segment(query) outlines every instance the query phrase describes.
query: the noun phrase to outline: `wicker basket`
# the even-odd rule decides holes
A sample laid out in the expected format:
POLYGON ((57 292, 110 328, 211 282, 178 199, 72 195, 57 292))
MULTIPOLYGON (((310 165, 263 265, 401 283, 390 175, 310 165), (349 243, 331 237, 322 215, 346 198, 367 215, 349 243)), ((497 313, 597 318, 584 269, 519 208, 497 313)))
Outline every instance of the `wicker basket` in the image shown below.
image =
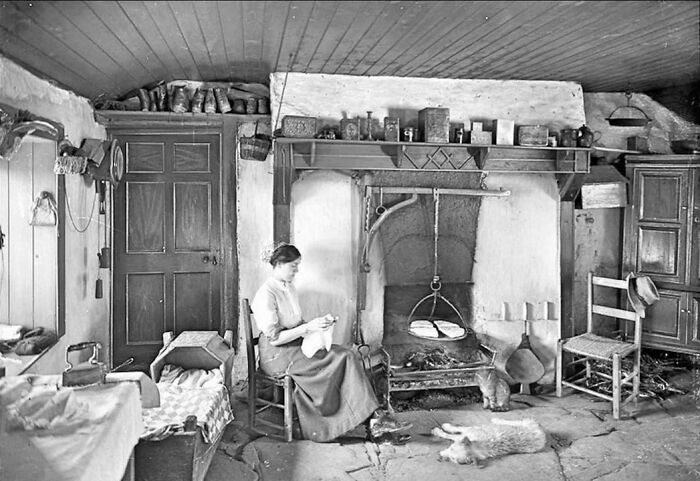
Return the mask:
POLYGON ((251 137, 241 137, 239 141, 240 145, 240 158, 244 160, 265 161, 271 147, 272 142, 269 136, 264 134, 258 134, 257 129, 258 125, 256 121, 256 133, 251 137))

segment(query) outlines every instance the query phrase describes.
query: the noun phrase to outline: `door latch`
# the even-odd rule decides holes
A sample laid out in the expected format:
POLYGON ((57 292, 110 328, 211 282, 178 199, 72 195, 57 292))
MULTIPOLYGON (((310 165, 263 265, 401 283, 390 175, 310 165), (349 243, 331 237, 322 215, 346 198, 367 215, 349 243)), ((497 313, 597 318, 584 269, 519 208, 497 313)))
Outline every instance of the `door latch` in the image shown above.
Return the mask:
POLYGON ((217 265, 218 263, 217 257, 214 255, 204 255, 202 258, 202 262, 206 264, 211 262, 212 265, 217 265))

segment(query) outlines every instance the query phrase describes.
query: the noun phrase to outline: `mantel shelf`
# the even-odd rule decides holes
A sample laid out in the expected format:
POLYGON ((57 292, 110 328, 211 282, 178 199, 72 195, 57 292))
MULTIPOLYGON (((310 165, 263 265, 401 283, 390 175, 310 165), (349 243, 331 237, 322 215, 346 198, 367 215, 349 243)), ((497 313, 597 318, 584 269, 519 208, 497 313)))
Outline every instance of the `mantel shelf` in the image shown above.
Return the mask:
POLYGON ((538 173, 572 174, 589 172, 590 148, 546 147, 442 143, 342 140, 291 138, 279 137, 274 139, 276 154, 291 161, 291 168, 299 170, 319 169, 340 170, 405 170, 438 171, 538 173))

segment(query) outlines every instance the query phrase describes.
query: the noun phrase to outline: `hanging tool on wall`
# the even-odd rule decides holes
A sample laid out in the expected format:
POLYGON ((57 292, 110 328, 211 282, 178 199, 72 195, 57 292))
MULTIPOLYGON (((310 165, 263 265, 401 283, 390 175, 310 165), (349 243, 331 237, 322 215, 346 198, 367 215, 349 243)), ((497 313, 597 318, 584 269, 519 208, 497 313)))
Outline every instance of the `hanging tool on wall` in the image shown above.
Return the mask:
POLYGON ((98 263, 97 278, 95 288, 95 298, 100 300, 103 296, 103 288, 100 269, 101 268, 102 260, 100 248, 100 225, 101 223, 98 219, 97 228, 97 234, 98 254, 97 252, 98 259, 98 263))

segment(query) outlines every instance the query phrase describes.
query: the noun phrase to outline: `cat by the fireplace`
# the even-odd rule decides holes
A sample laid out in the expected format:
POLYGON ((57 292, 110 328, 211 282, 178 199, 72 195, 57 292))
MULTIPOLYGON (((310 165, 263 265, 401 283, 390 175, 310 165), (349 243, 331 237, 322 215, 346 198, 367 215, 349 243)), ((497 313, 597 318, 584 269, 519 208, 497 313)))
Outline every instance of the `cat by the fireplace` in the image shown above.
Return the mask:
POLYGON ((547 439, 546 433, 539 424, 532 419, 514 420, 509 420, 493 418, 490 424, 485 424, 474 426, 461 426, 445 423, 432 430, 432 435, 453 441, 451 445, 439 453, 439 460, 447 460, 459 464, 474 464, 481 468, 480 462, 488 459, 516 453, 534 453, 544 449, 547 439))
POLYGON ((476 378, 483 397, 483 408, 497 412, 510 411, 510 388, 507 382, 499 375, 495 369, 488 370, 479 370, 476 374, 476 378))

